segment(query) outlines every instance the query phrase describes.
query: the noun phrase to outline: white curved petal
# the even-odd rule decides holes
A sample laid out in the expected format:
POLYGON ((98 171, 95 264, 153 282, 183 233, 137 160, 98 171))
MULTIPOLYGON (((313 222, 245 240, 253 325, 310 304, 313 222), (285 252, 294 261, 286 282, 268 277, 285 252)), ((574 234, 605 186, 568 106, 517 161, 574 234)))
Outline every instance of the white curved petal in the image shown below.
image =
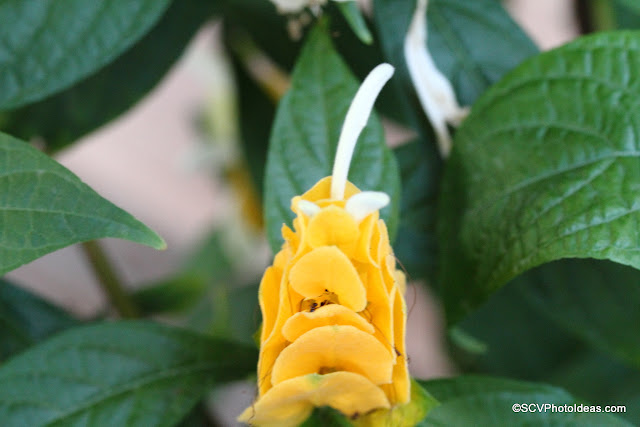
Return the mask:
POLYGON ((370 214, 384 207, 390 203, 390 198, 385 192, 364 191, 353 196, 348 200, 345 206, 345 210, 353 216, 356 221, 360 221, 367 217, 370 214))
POLYGON ((457 102, 454 91, 449 81, 437 68, 427 48, 427 24, 426 20, 427 0, 418 0, 416 8, 404 44, 405 59, 415 88, 422 106, 434 129, 442 156, 447 157, 451 149, 451 137, 446 123, 458 126, 468 113, 468 108, 462 108, 457 102))
POLYGON ((309 217, 312 217, 320 211, 321 209, 319 206, 312 202, 305 200, 299 200, 297 205, 299 210, 309 217))
POLYGON ((331 198, 337 200, 343 200, 350 163, 357 140, 362 130, 365 126, 372 111, 374 102, 385 84, 391 77, 394 72, 394 68, 390 64, 383 63, 374 68, 365 79, 355 96, 346 115, 337 148, 332 175, 331 198))

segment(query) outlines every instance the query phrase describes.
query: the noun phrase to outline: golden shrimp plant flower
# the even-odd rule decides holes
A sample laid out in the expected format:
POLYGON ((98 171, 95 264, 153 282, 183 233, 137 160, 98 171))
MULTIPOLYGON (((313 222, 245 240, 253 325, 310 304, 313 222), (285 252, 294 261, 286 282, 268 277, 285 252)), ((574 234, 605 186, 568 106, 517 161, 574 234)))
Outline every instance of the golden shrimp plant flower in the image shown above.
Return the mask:
POLYGON ((385 224, 379 217, 379 210, 389 203, 389 196, 382 192, 361 191, 347 180, 349 165, 358 136, 366 123, 377 95, 393 73, 393 67, 382 63, 369 74, 356 94, 343 124, 332 175, 322 179, 305 193, 292 199, 291 208, 296 215, 292 230, 284 224, 282 232, 285 242, 269 268, 265 272, 260 285, 259 300, 263 318, 258 369, 258 398, 238 419, 255 426, 295 426, 304 421, 316 407, 330 406, 356 421, 377 410, 387 410, 409 402, 411 385, 407 367, 405 340, 406 313, 404 296, 405 276, 397 268, 385 224))

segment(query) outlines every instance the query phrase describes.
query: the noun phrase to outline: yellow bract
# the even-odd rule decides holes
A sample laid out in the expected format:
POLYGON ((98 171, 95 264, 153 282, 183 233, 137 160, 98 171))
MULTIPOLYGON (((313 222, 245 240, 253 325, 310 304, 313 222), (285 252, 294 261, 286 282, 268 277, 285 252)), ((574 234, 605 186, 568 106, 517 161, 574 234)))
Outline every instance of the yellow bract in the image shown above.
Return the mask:
POLYGON ((284 325, 282 331, 283 335, 288 341, 292 342, 309 330, 322 326, 331 325, 351 325, 365 332, 372 334, 376 331, 374 328, 365 318, 351 310, 341 305, 335 304, 330 304, 320 307, 313 311, 302 311, 289 318, 284 325))
POLYGON ((357 221, 344 207, 349 198, 361 192, 352 184, 347 182, 343 201, 330 199, 331 177, 326 177, 301 196, 292 199, 292 209, 296 214, 293 230, 283 226, 284 245, 262 278, 259 295, 263 323, 258 371, 259 396, 256 402, 241 415, 240 421, 259 426, 280 426, 297 425, 306 419, 315 406, 330 406, 355 419, 367 420, 366 413, 406 404, 410 398, 410 382, 405 351, 405 332, 406 312, 404 298, 405 282, 404 275, 396 269, 386 227, 376 210, 357 221))
POLYGON ((249 422, 254 425, 280 427, 296 426, 304 421, 310 414, 315 406, 330 406, 346 414, 353 414, 362 411, 367 412, 381 408, 389 408, 389 401, 381 389, 362 376, 351 372, 336 372, 322 375, 311 374, 287 380, 272 388, 251 407, 247 408, 239 418, 240 421, 249 422))

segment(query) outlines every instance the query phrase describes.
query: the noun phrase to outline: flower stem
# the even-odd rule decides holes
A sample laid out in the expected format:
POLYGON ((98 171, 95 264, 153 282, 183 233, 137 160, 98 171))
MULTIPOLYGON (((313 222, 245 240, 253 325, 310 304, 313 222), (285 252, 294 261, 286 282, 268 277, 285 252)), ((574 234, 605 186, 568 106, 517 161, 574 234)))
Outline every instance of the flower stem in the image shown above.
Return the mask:
POLYGON ((82 248, 97 279, 102 289, 120 316, 124 318, 134 318, 139 317, 139 311, 138 309, 125 291, 121 281, 116 272, 113 266, 100 245, 97 241, 90 241, 82 243, 82 248))

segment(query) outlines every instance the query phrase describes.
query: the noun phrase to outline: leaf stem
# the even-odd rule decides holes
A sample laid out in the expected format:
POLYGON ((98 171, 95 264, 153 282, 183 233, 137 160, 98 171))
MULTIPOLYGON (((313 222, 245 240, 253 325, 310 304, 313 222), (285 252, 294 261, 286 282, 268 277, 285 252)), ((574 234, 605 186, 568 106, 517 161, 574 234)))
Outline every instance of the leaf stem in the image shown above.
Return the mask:
POLYGON ((121 281, 113 266, 100 245, 97 241, 87 241, 81 245, 92 269, 102 289, 118 313, 124 318, 134 318, 139 317, 139 311, 138 309, 125 291, 121 281))

